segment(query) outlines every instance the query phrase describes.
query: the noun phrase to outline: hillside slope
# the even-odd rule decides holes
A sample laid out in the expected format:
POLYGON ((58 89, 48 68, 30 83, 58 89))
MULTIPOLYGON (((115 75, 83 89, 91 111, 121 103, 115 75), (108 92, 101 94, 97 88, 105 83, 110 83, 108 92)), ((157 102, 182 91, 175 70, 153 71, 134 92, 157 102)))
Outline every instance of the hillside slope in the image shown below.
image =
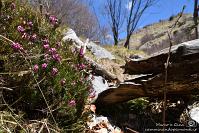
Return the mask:
MULTIPOLYGON (((154 52, 156 52, 169 46, 169 41, 168 37, 167 32, 172 26, 176 21, 178 19, 179 15, 175 16, 172 16, 168 19, 170 20, 161 20, 160 22, 146 26, 143 28, 135 32, 132 36, 130 42, 130 49, 133 49, 142 50, 150 54, 154 52)), ((194 25, 193 18, 191 14, 183 14, 176 26, 172 31, 172 40, 174 44, 178 44, 186 41, 193 40, 194 38, 194 25)))

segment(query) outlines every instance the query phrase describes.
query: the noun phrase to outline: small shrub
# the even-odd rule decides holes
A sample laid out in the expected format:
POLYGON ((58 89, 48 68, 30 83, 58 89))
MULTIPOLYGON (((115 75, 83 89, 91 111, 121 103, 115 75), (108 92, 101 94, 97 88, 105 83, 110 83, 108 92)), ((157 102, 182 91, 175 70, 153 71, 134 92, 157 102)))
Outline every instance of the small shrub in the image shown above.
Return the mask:
MULTIPOLYGON (((5 0, 1 9, 0 27, 0 43, 1 47, 0 52, 1 67, 0 72, 0 84, 5 88, 9 88, 13 91, 3 90, 3 101, 0 99, 0 111, 7 111, 16 114, 23 114, 21 118, 26 121, 35 119, 39 120, 48 119, 48 122, 55 127, 60 129, 64 132, 81 132, 84 128, 86 116, 82 115, 85 103, 86 105, 90 86, 90 82, 87 77, 88 77, 87 70, 90 69, 89 65, 84 61, 82 53, 77 50, 72 53, 72 45, 62 42, 62 27, 59 27, 59 20, 55 16, 48 14, 41 16, 38 12, 33 10, 30 6, 24 3, 21 3, 17 0, 5 0), (1 102, 6 102, 10 106, 1 105, 1 102)), ((15 132, 27 129, 29 132, 32 128, 27 128, 26 124, 31 122, 18 121, 21 126, 12 127, 11 131, 15 132)), ((9 126, 0 124, 0 131, 5 129, 1 129, 1 126, 9 126)))

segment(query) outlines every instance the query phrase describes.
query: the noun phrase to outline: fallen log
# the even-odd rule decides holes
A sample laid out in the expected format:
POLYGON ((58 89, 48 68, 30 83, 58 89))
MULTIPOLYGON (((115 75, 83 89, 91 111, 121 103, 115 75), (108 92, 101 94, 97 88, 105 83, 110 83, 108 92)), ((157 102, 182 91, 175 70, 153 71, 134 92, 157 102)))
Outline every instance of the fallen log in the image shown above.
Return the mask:
POLYGON ((197 94, 199 91, 199 77, 195 78, 195 80, 191 79, 188 79, 190 80, 179 82, 181 81, 171 81, 167 83, 169 84, 164 85, 164 81, 162 77, 158 75, 146 81, 145 78, 142 82, 142 80, 138 81, 141 83, 139 84, 134 83, 132 82, 127 82, 123 83, 118 86, 113 88, 109 88, 109 89, 99 94, 97 101, 96 99, 96 104, 113 104, 127 101, 133 99, 141 97, 163 97, 163 90, 165 86, 167 89, 167 95, 181 95, 179 96, 186 95, 197 94))
POLYGON ((124 102, 135 98, 142 97, 163 97, 165 87, 167 91, 167 96, 175 96, 173 97, 179 96, 195 94, 199 94, 199 39, 192 41, 175 46, 172 47, 171 52, 170 65, 169 63, 168 70, 167 82, 165 85, 165 63, 168 56, 168 49, 165 49, 157 53, 146 59, 132 60, 126 63, 125 68, 126 73, 131 74, 147 74, 137 78, 126 81, 114 88, 110 88, 99 94, 97 101, 96 99, 96 104, 112 104, 120 102, 124 102))
MULTIPOLYGON (((149 57, 144 59, 139 59, 127 61, 124 67, 125 69, 125 73, 132 74, 146 74, 153 73, 155 74, 163 72, 165 68, 165 63, 167 59, 169 49, 167 48, 159 52, 155 53, 149 57)), ((178 45, 172 46, 171 51, 170 63, 176 63, 180 62, 180 63, 185 60, 191 60, 198 59, 199 55, 199 39, 198 39, 196 40, 195 40, 184 43, 178 45)))
POLYGON ((105 78, 107 80, 118 80, 116 75, 115 75, 108 71, 99 64, 98 64, 94 61, 91 59, 87 57, 85 57, 86 61, 90 63, 93 67, 92 71, 96 74, 101 76, 105 78))

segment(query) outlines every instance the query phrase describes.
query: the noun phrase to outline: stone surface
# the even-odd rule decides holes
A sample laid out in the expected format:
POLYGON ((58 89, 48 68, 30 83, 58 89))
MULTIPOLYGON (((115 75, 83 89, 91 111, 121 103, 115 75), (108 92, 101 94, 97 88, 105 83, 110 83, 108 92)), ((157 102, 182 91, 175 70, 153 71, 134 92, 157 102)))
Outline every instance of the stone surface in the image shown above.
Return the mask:
POLYGON ((199 123, 199 102, 195 102, 195 103, 187 107, 191 110, 189 110, 189 114, 190 118, 196 121, 198 125, 199 123))
POLYGON ((94 114, 91 116, 91 120, 88 122, 87 123, 88 126, 90 130, 94 130, 96 133, 122 133, 121 129, 120 128, 115 126, 116 125, 111 124, 107 117, 102 116, 98 116, 94 114))
POLYGON ((99 76, 93 76, 92 85, 92 86, 94 90, 93 94, 94 92, 95 94, 95 98, 94 96, 91 100, 91 102, 94 102, 97 98, 100 93, 108 89, 108 83, 107 82, 103 77, 99 76))
POLYGON ((116 58, 108 51, 104 48, 103 48, 100 46, 92 42, 89 42, 87 45, 87 49, 91 51, 93 55, 95 55, 98 59, 107 58, 111 60, 116 58))
POLYGON ((191 109, 189 113, 190 113, 190 117, 194 120, 199 123, 199 107, 198 107, 191 109))
POLYGON ((71 30, 73 29, 69 29, 62 35, 64 35, 63 40, 64 41, 70 41, 78 48, 82 48, 80 47, 85 45, 84 44, 79 38, 79 36, 78 38, 75 32, 76 31, 71 30))

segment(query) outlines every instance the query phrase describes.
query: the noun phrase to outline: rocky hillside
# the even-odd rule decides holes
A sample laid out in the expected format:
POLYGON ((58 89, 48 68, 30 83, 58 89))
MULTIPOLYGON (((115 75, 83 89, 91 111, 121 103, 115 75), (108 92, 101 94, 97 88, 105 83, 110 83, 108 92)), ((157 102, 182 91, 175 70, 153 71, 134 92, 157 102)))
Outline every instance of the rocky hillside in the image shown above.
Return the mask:
MULTIPOLYGON (((171 16, 168 20, 161 20, 157 23, 150 25, 148 25, 134 33, 130 41, 130 49, 133 49, 142 50, 148 53, 149 54, 156 52, 169 46, 169 41, 168 37, 167 32, 172 26, 176 21, 178 19, 179 15, 175 16, 171 16)), ((174 44, 178 44, 186 41, 193 40, 194 38, 194 26, 193 19, 191 14, 183 14, 176 26, 172 31, 172 40, 174 44)))

